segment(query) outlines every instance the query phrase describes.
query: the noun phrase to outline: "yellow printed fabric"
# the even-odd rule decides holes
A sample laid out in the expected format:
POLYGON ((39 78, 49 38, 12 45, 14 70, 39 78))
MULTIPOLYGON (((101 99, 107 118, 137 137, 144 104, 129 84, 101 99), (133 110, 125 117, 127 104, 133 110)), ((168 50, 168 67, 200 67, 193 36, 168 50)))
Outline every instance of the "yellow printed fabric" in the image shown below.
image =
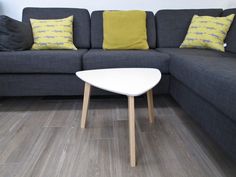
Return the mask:
POLYGON ((132 10, 134 11, 104 11, 103 14, 103 49, 114 49, 112 50, 119 49, 147 49, 149 48, 147 40, 146 18, 146 12, 142 11, 132 10))
POLYGON ((233 20, 235 15, 234 14, 226 17, 220 17, 200 16, 194 15, 194 16, 188 30, 188 32, 180 48, 199 48, 212 49, 224 52, 225 51, 224 46, 224 41, 227 35, 229 29, 233 20))
POLYGON ((39 20, 37 19, 30 19, 31 24, 33 32, 34 42, 33 46, 32 47, 33 50, 43 50, 56 49, 60 49, 77 50, 73 43, 73 16, 70 16, 70 17, 62 19, 39 20))

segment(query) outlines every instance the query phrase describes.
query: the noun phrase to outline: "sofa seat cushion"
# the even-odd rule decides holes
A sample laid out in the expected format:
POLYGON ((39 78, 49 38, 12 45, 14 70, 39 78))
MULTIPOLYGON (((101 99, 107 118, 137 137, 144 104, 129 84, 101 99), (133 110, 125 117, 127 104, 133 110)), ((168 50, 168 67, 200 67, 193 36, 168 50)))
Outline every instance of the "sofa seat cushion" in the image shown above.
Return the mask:
POLYGON ((74 73, 77 71, 81 70, 82 66, 82 55, 88 50, 84 49, 81 49, 76 51, 62 50, 54 50, 36 51, 4 52, 0 52, 0 73, 74 73))
POLYGON ((235 121, 236 121, 236 106, 235 102, 236 98, 236 57, 213 57, 197 56, 184 55, 180 56, 176 56, 170 60, 170 72, 173 76, 200 96, 209 102, 228 117, 235 121))
POLYGON ((157 68, 163 73, 169 73, 169 55, 158 52, 154 50, 114 50, 108 50, 110 51, 99 49, 90 49, 83 57, 83 69, 86 70, 93 69, 110 68, 114 68, 123 67, 121 68, 130 67, 140 67, 145 68, 143 67, 152 68, 157 68))
POLYGON ((175 48, 158 48, 157 51, 170 54, 173 58, 177 55, 177 56, 184 55, 201 56, 218 57, 235 57, 236 55, 236 54, 231 53, 227 52, 221 52, 212 50, 204 49, 191 49, 175 48))

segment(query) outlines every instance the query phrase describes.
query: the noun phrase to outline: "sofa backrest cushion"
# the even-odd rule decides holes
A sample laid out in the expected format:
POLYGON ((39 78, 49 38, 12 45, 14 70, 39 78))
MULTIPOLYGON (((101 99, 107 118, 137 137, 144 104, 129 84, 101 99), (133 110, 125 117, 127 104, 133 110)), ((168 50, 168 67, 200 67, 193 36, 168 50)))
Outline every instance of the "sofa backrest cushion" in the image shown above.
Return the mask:
MULTIPOLYGON (((99 49, 101 49, 103 44, 103 11, 93 11, 91 15, 91 42, 92 48, 99 49)), ((147 14, 147 25, 146 23, 147 29, 147 36, 148 40, 149 48, 156 48, 156 35, 155 24, 155 20, 153 12, 146 12, 147 14)))
POLYGON ((221 9, 189 9, 187 10, 162 10, 158 11, 155 15, 156 22, 157 28, 156 26, 157 32, 157 47, 160 48, 177 48, 180 46, 184 39, 188 30, 190 24, 193 16, 195 15, 204 16, 212 16, 216 17, 220 16, 223 10, 221 9))
MULTIPOLYGON (((227 50, 225 51, 236 53, 236 15, 234 19, 234 20, 228 33, 225 41, 227 45, 225 49, 227 50)), ((232 9, 228 9, 223 11, 222 16, 227 16, 231 14, 236 14, 236 8, 232 9)))
POLYGON ((84 9, 70 8, 25 8, 23 11, 23 22, 31 23, 30 22, 30 18, 37 19, 59 19, 68 17, 72 15, 73 15, 74 19, 73 24, 74 29, 73 30, 73 35, 74 43, 77 48, 90 48, 90 16, 88 10, 84 9))

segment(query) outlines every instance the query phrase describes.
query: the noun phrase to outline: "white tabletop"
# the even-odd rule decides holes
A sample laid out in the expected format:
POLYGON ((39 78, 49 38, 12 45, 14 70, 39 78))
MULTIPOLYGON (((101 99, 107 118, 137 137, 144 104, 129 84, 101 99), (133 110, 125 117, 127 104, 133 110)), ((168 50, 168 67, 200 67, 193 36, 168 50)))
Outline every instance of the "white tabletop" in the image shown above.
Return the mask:
POLYGON ((116 68, 114 69, 102 69, 92 70, 80 71, 75 74, 79 77, 79 78, 85 82, 89 83, 91 85, 101 89, 119 94, 130 96, 138 96, 143 94, 154 87, 158 84, 161 78, 161 73, 158 69, 146 68, 116 68))

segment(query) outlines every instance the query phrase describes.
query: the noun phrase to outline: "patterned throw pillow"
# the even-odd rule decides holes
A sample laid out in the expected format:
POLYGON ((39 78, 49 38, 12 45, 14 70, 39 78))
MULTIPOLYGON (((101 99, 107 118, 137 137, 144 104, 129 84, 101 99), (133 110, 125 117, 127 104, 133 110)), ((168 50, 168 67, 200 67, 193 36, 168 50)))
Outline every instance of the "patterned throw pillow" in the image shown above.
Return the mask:
POLYGON ((70 16, 70 17, 62 19, 39 20, 37 19, 30 19, 31 24, 33 31, 34 43, 32 47, 33 50, 41 50, 56 49, 60 49, 77 50, 73 43, 73 16, 70 16))
POLYGON ((235 15, 234 14, 226 17, 220 17, 200 16, 194 15, 194 16, 188 30, 188 32, 180 48, 199 48, 212 49, 224 52, 225 51, 224 46, 224 41, 226 37, 228 31, 230 27, 235 15))

